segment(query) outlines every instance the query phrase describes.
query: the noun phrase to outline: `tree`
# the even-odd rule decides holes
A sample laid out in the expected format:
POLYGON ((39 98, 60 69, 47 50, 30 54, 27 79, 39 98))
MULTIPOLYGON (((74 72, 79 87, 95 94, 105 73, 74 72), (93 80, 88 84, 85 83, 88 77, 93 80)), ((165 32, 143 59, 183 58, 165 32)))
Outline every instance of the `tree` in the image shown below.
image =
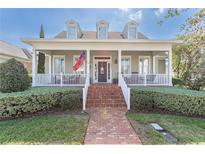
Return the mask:
MULTIPOLYGON (((195 90, 199 90, 205 87, 205 69, 204 64, 205 66, 204 52, 202 52, 205 48, 205 9, 198 9, 198 11, 192 16, 186 19, 185 23, 181 26, 181 33, 178 37, 178 39, 182 39, 184 43, 182 45, 178 45, 174 46, 173 51, 173 68, 175 75, 179 78, 183 80, 184 84, 190 88, 195 90)), ((179 9, 169 9, 166 16, 165 15, 164 21, 160 22, 161 24, 169 18, 170 18, 181 15, 182 11, 187 11, 187 9, 183 9, 181 12, 179 9)))
POLYGON ((44 31, 43 24, 41 24, 40 33, 40 38, 45 38, 44 31))
POLYGON ((13 58, 9 60, 4 63, 0 64, 0 91, 3 92, 12 92, 23 91, 29 88, 30 86, 30 81, 27 70, 22 63, 18 61, 13 58))
MULTIPOLYGON (((45 73, 45 54, 44 54, 40 52, 39 51, 38 58, 38 67, 37 72, 40 73, 45 73)), ((44 38, 45 37, 44 32, 43 24, 41 24, 40 33, 40 38, 44 38)))

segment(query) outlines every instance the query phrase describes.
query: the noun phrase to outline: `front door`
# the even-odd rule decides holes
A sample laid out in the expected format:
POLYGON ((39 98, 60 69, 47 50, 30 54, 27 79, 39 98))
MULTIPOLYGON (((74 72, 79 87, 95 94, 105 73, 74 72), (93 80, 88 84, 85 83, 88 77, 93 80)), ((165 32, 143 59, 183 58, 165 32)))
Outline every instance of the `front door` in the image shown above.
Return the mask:
POLYGON ((107 82, 107 62, 98 62, 98 82, 107 82))

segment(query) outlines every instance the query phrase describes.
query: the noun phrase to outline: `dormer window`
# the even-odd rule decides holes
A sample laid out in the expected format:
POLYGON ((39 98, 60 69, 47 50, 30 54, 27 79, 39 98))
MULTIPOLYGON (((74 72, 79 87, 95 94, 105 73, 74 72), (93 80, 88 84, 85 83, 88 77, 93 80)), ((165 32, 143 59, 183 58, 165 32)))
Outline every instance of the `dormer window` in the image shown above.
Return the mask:
POLYGON ((101 39, 107 39, 107 27, 101 26, 103 27, 99 27, 99 31, 98 36, 99 34, 98 38, 101 39))
POLYGON ((72 20, 70 20, 66 22, 67 28, 67 38, 70 39, 77 39, 81 37, 82 36, 82 32, 79 25, 76 21, 72 20))
POLYGON ((128 34, 128 38, 131 39, 136 39, 138 37, 136 36, 137 34, 136 26, 129 26, 128 34))
POLYGON ((137 29, 138 23, 135 21, 133 20, 129 22, 125 25, 123 32, 123 37, 127 39, 137 39, 138 38, 137 33, 137 29))
POLYGON ((71 39, 77 39, 77 28, 75 26, 71 26, 69 27, 68 28, 68 38, 71 39))
POLYGON ((108 37, 108 23, 106 21, 102 20, 103 21, 99 21, 97 24, 97 38, 100 39, 107 39, 108 37))

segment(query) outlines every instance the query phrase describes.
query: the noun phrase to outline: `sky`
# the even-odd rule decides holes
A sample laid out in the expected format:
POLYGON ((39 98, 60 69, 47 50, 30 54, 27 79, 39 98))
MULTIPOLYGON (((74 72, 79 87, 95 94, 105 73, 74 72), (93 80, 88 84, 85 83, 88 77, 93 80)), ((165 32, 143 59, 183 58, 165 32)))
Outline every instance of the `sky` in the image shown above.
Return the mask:
POLYGON ((167 14, 167 9, 159 8, 161 9, 129 9, 125 8, 113 9, 56 9, 22 9, 0 9, 0 39, 16 45, 23 48, 31 49, 31 47, 22 42, 21 42, 20 38, 38 38, 40 30, 40 25, 43 24, 46 38, 52 38, 60 32, 66 30, 65 21, 72 19, 76 20, 79 24, 82 30, 96 30, 96 22, 103 19, 109 23, 109 31, 122 31, 125 24, 130 20, 136 20, 139 24, 138 31, 142 32, 146 36, 151 39, 174 39, 180 32, 180 26, 184 23, 186 19, 194 13, 197 9, 190 9, 182 14, 178 17, 171 18, 167 20, 162 26, 157 23, 167 14))

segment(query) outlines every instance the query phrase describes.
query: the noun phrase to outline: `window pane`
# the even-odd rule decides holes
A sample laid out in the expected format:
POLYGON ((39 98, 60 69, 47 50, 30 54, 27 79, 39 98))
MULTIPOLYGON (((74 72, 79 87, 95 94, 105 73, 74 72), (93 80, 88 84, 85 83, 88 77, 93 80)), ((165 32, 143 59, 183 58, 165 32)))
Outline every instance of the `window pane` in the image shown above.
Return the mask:
POLYGON ((106 39, 106 27, 99 27, 99 39, 106 39))
POLYGON ((62 58, 58 57, 60 58, 56 57, 54 59, 54 73, 57 73, 58 74, 62 72, 63 74, 64 70, 64 58, 62 58))
POLYGON ((136 27, 129 27, 129 39, 136 39, 136 27))
POLYGON ((130 69, 131 65, 130 62, 130 58, 126 57, 122 57, 121 62, 121 72, 124 74, 130 74, 130 69))
POLYGON ((139 70, 140 74, 149 74, 149 58, 141 58, 140 60, 139 67, 140 65, 139 70))
POLYGON ((76 35, 77 37, 76 32, 76 27, 69 27, 68 30, 68 38, 71 39, 76 39, 76 35))

